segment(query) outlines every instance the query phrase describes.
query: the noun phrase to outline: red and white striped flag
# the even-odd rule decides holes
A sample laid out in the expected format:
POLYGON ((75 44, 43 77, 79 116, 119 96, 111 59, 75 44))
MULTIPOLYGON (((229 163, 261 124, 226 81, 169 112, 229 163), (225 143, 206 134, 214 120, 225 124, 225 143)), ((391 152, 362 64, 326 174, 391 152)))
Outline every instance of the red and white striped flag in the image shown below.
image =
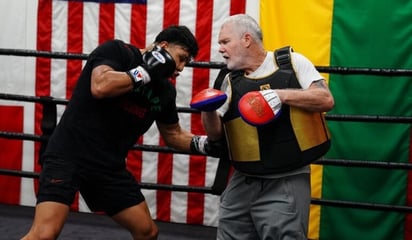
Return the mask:
MULTIPOLYGON (((196 61, 222 61, 218 52, 217 38, 221 21, 226 17, 233 14, 248 12, 247 9, 255 10, 259 8, 257 0, 233 0, 229 1, 213 0, 132 0, 114 1, 104 0, 96 1, 62 0, 58 1, 38 0, 36 50, 78 53, 89 53, 99 44, 109 39, 117 38, 131 43, 140 48, 144 47, 154 41, 156 34, 166 27, 173 24, 186 25, 196 36, 200 49, 196 61)), ((150 152, 131 151, 127 159, 127 164, 138 180, 142 182, 196 186, 210 186, 213 182, 218 161, 210 157, 150 152)), ((196 193, 144 190, 153 218, 159 220, 195 224, 216 225, 218 205, 218 196, 196 193)), ((73 88, 84 64, 82 60, 70 60, 37 58, 35 74, 35 96, 50 96, 70 99, 73 88)), ((188 107, 192 95, 205 88, 211 86, 218 70, 186 67, 175 83, 177 90, 177 105, 183 107, 188 107)), ((180 113, 181 126, 197 134, 204 134, 198 114, 180 113)), ((137 142, 141 144, 164 145, 155 127, 153 127, 137 142)), ((35 132, 40 135, 41 108, 35 105, 35 132)), ((89 211, 79 195, 72 209, 85 212, 89 211)), ((22 189, 36 189, 32 181, 26 181, 22 189)), ((23 198, 26 204, 34 201, 34 194, 23 198)), ((33 157, 33 170, 38 171, 37 158, 33 157)), ((58 106, 58 116, 63 112, 65 106, 58 106)), ((36 153, 40 146, 36 146, 36 153)))

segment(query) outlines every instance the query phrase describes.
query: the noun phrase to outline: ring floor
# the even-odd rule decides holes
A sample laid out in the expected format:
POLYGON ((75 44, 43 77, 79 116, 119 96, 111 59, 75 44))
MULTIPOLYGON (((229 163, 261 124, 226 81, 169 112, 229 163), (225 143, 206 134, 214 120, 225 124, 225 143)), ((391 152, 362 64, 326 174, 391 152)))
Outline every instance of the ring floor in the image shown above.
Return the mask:
MULTIPOLYGON (((102 215, 86 213, 71 212, 58 239, 61 240, 92 240, 96 239, 103 240, 127 240, 132 239, 129 233, 114 222, 109 217, 102 215)), ((30 207, 2 204, 0 204, 0 240, 10 240, 19 239, 27 232, 31 225, 34 213, 34 208, 30 207)), ((159 228, 159 240, 207 240, 216 239, 216 227, 162 222, 156 221, 159 228)))

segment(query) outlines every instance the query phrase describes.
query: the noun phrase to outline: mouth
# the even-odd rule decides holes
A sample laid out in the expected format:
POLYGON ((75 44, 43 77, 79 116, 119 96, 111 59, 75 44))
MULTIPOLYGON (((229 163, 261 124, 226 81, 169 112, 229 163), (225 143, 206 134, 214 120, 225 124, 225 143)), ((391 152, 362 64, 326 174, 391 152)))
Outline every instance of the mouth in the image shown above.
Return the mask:
POLYGON ((225 62, 227 63, 229 61, 229 57, 227 56, 222 56, 225 62))

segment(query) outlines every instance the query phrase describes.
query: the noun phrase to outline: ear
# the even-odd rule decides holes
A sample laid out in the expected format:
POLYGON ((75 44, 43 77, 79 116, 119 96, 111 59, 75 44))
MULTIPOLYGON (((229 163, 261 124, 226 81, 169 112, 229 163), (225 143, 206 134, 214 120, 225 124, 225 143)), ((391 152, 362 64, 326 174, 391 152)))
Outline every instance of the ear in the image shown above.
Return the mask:
POLYGON ((245 33, 242 39, 244 43, 244 46, 248 48, 252 43, 252 37, 249 33, 245 33))
POLYGON ((157 45, 163 48, 168 46, 170 44, 166 41, 162 41, 156 44, 157 45))

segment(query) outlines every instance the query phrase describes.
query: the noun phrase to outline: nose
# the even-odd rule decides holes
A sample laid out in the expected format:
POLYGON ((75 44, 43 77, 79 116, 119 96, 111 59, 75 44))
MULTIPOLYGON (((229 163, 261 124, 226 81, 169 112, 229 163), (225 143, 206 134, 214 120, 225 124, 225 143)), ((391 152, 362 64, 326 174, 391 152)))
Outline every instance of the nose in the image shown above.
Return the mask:
POLYGON ((185 62, 180 62, 180 63, 176 65, 176 70, 179 72, 183 71, 183 70, 185 66, 185 62))
POLYGON ((218 48, 219 53, 224 53, 225 51, 224 47, 221 45, 219 45, 219 50, 218 48))

